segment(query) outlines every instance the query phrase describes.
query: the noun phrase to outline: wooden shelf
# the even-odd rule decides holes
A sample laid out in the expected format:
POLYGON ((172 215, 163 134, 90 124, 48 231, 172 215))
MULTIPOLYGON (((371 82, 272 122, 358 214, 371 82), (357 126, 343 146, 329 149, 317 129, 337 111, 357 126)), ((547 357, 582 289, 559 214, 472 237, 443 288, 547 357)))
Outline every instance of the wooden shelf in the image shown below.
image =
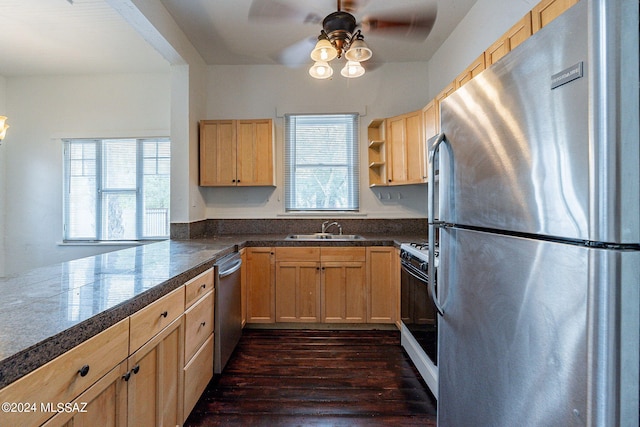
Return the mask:
POLYGON ((369 141, 368 148, 369 172, 369 186, 382 185, 386 185, 387 181, 386 174, 386 155, 385 132, 385 119, 376 119, 371 121, 368 127, 368 134, 367 136, 369 141))

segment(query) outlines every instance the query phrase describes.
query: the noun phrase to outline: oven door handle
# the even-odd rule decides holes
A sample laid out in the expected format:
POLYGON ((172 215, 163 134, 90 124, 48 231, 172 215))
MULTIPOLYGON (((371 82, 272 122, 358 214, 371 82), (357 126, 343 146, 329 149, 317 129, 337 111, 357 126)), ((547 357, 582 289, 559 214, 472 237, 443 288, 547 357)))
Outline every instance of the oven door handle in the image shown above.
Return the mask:
POLYGON ((406 272, 416 279, 422 282, 428 282, 427 278, 423 277, 420 276, 415 273, 409 268, 406 265, 402 264, 401 263, 401 268, 406 272))

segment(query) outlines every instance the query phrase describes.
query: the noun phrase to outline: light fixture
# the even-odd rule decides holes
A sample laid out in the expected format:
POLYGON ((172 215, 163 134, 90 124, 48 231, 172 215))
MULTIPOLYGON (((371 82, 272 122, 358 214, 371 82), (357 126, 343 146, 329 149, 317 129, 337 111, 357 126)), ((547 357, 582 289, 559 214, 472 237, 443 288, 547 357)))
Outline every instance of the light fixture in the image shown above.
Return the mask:
POLYGON ((309 70, 309 74, 313 77, 317 79, 325 79, 330 78, 333 74, 333 70, 329 64, 325 61, 316 61, 313 66, 309 70))
POLYGON ((365 72, 365 70, 359 62, 355 61, 347 61, 344 67, 341 71, 341 75, 348 78, 354 78, 362 76, 365 72))
POLYGON ((331 60, 342 57, 343 52, 347 62, 341 73, 344 77, 353 78, 362 76, 366 71, 360 63, 372 58, 372 51, 366 44, 360 30, 356 30, 357 23, 355 17, 349 13, 339 10, 326 17, 323 21, 323 28, 316 44, 310 55, 315 64, 308 70, 311 76, 318 79, 330 78, 333 72, 329 64, 331 60))
POLYGON ((1 141, 5 138, 7 129, 9 128, 9 125, 6 124, 7 117, 5 116, 0 116, 0 141, 1 141))
POLYGON ((310 56, 315 61, 322 61, 327 62, 332 60, 337 57, 337 52, 331 43, 323 32, 321 35, 310 56))
POLYGON ((359 30, 356 36, 356 40, 352 43, 349 49, 345 54, 346 58, 351 61, 362 62, 367 60, 372 57, 372 52, 371 50, 364 41, 364 37, 359 30))

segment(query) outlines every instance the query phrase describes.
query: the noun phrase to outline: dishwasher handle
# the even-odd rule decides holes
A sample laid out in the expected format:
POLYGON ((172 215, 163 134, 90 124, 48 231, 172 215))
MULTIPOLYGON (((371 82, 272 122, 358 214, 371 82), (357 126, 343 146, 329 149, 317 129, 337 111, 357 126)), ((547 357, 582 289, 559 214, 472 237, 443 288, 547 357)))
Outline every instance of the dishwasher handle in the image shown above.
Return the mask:
POLYGON ((220 270, 218 274, 218 278, 223 278, 228 276, 232 274, 241 268, 242 263, 242 259, 238 258, 232 263, 220 265, 220 270))

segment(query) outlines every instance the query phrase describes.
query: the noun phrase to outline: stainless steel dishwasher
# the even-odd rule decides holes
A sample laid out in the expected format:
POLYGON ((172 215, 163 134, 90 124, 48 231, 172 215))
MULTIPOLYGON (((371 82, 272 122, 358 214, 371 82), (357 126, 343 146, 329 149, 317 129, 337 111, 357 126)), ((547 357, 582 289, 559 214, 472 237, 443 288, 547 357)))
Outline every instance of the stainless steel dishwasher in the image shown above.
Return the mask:
POLYGON ((242 261, 239 253, 233 253, 222 258, 215 263, 215 304, 214 315, 215 319, 214 330, 214 373, 221 373, 235 348, 242 334, 241 289, 241 275, 240 270, 242 261))

